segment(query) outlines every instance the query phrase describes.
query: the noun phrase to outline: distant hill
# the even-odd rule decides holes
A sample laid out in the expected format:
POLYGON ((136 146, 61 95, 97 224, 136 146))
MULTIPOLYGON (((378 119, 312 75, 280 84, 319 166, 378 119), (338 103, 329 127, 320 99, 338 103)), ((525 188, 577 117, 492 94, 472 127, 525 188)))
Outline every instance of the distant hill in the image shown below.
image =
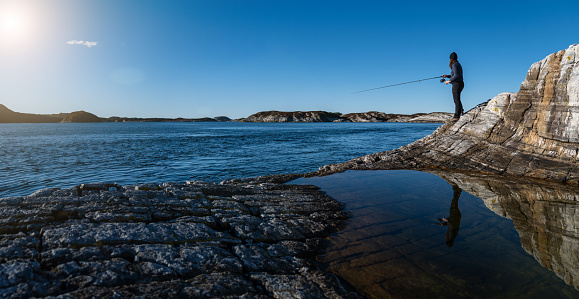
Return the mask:
POLYGON ((344 114, 332 112, 320 111, 297 111, 291 112, 269 111, 255 113, 246 118, 239 119, 236 121, 245 122, 398 122, 421 123, 442 123, 451 118, 451 113, 436 112, 430 113, 418 113, 410 115, 398 114, 388 114, 381 112, 373 111, 361 113, 354 113, 344 114))
POLYGON ((323 111, 299 111, 291 112, 269 111, 265 111, 254 114, 246 118, 240 119, 237 121, 244 122, 332 122, 340 119, 341 113, 334 113, 323 111))
POLYGON ((291 112, 273 111, 265 111, 256 113, 246 118, 232 120, 225 116, 198 118, 139 118, 119 117, 115 116, 107 118, 102 118, 85 111, 78 111, 70 113, 50 114, 46 115, 36 114, 30 114, 15 112, 0 104, 0 123, 76 123, 99 122, 225 122, 229 121, 246 122, 395 122, 418 123, 442 123, 451 118, 451 113, 438 112, 428 113, 418 113, 409 115, 401 114, 390 114, 374 111, 359 113, 342 114, 337 112, 315 111, 295 111, 291 112))
POLYGON ((90 113, 83 111, 77 111, 75 112, 69 113, 65 118, 60 121, 62 123, 87 123, 102 122, 107 120, 103 119, 91 113, 90 113))
POLYGON ((0 123, 81 123, 104 122, 224 122, 231 121, 231 119, 225 116, 220 116, 213 118, 206 117, 202 118, 136 118, 118 117, 102 118, 85 111, 78 111, 70 113, 50 114, 45 115, 39 114, 31 114, 15 112, 0 103, 0 123))
POLYGON ((232 120, 225 116, 220 116, 213 118, 208 117, 200 118, 192 118, 194 119, 188 118, 135 118, 121 117, 114 116, 106 119, 106 120, 112 122, 227 122, 232 120))
POLYGON ((30 114, 15 112, 9 109, 5 105, 0 104, 0 123, 57 123, 61 121, 67 114, 42 115, 36 114, 30 114))

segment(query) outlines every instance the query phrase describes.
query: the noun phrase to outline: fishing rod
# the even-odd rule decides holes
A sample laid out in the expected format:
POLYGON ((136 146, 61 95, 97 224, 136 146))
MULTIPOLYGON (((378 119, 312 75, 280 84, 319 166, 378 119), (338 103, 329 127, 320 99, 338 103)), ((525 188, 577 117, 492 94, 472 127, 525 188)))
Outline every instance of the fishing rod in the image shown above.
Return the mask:
MULTIPOLYGON (((418 82, 435 79, 440 78, 441 78, 441 76, 437 76, 437 77, 422 79, 406 82, 389 85, 375 88, 359 91, 352 93, 353 94, 370 91, 373 90, 385 88, 390 87, 407 84, 411 83, 418 82)), ((442 84, 445 80, 444 78, 439 80, 442 84)))

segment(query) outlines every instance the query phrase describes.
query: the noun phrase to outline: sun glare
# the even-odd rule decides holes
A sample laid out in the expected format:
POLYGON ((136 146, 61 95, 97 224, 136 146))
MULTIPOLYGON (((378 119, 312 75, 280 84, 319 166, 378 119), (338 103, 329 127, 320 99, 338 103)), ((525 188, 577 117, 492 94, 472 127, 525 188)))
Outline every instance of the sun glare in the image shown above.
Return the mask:
POLYGON ((31 32, 31 21, 27 14, 21 9, 17 8, 4 7, 0 12, 0 40, 4 43, 12 43, 22 41, 28 38, 31 32))

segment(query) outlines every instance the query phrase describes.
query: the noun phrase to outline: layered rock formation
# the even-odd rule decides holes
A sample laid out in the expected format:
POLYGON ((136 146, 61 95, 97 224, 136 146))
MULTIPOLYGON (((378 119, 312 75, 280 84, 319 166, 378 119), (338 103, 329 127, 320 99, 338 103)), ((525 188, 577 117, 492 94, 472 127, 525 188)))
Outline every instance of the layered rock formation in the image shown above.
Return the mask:
POLYGON ((373 111, 362 113, 354 113, 344 114, 321 111, 299 111, 291 112, 269 111, 256 113, 246 118, 236 120, 242 122, 397 122, 420 123, 437 123, 444 122, 451 118, 451 114, 442 112, 424 113, 418 113, 410 115, 398 114, 389 114, 381 112, 373 111))
POLYGON ((566 50, 559 51, 532 65, 518 93, 503 93, 469 111, 458 122, 447 122, 432 134, 411 144, 392 151, 378 153, 354 159, 345 163, 323 166, 317 172, 308 175, 323 175, 353 169, 398 169, 441 168, 478 171, 519 176, 524 176, 579 184, 579 66, 579 45, 572 45, 566 50))
POLYGON ((347 214, 342 211, 343 206, 311 186, 291 186, 271 184, 243 185, 216 184, 194 181, 185 183, 146 184, 134 186, 118 186, 114 184, 85 184, 69 189, 48 189, 39 191, 29 196, 0 199, 0 298, 22 298, 52 296, 67 298, 207 298, 211 297, 244 298, 358 298, 359 296, 344 289, 336 277, 318 270, 314 258, 324 246, 326 237, 344 224, 347 214))

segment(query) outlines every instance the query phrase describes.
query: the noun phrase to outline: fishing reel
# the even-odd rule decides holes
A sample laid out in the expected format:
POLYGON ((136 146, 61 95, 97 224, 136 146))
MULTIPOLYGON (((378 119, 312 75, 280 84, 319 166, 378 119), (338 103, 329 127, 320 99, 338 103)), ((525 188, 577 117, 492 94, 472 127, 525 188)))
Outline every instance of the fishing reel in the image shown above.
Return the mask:
POLYGON ((443 83, 447 80, 443 78, 444 79, 440 79, 440 83, 443 83))

